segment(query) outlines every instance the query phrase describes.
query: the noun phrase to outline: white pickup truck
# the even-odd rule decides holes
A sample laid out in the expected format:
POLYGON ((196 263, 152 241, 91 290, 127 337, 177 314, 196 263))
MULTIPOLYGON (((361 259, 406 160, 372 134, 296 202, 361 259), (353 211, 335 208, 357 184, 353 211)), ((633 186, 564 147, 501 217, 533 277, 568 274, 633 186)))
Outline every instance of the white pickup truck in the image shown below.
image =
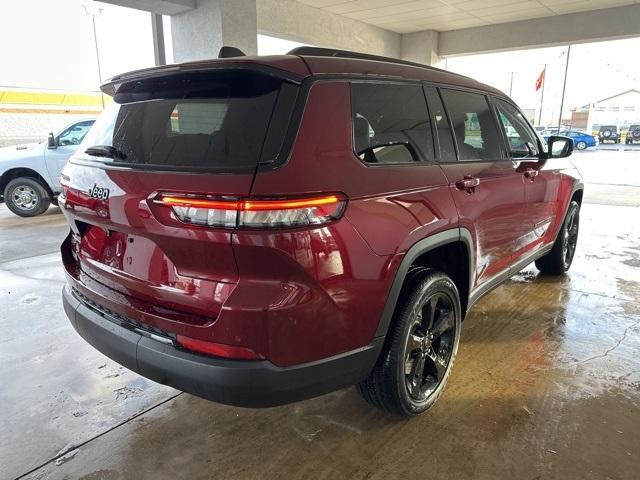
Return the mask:
POLYGON ((12 212, 23 217, 31 217, 41 214, 46 211, 51 203, 56 203, 56 199, 61 190, 61 186, 59 180, 60 174, 68 158, 74 153, 93 124, 95 119, 86 119, 74 123, 68 126, 56 135, 50 133, 47 141, 0 148, 0 202, 4 201, 12 212))

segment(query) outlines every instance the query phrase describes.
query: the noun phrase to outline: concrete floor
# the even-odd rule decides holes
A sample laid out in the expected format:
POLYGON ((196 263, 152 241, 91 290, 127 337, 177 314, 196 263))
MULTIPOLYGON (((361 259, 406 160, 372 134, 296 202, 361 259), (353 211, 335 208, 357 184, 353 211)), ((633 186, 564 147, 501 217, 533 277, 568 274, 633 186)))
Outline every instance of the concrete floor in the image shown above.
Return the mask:
POLYGON ((404 422, 365 405, 353 388, 304 402, 266 410, 249 410, 218 405, 156 384, 127 371, 88 346, 69 326, 59 303, 63 277, 56 248, 67 231, 56 208, 35 219, 19 219, 0 206, 0 323, 4 333, 0 342, 0 478, 26 477, 36 479, 220 478, 227 479, 333 478, 616 479, 640 478, 640 264, 640 152, 589 151, 575 156, 588 182, 577 255, 570 274, 561 278, 542 277, 531 266, 476 304, 464 324, 459 354, 448 388, 434 409, 424 416, 404 422))

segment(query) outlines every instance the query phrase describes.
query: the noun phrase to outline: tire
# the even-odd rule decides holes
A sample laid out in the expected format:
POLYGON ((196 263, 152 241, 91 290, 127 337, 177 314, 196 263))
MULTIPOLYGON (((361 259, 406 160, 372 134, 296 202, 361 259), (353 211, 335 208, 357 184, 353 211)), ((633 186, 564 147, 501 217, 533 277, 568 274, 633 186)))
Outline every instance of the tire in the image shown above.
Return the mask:
POLYGON ((587 145, 585 141, 578 141, 576 144, 576 148, 579 150, 583 150, 587 148, 587 145))
POLYGON ((579 229, 579 213, 580 209, 579 204, 575 201, 571 201, 564 222, 551 250, 549 253, 535 261, 535 265, 542 273, 552 275, 561 275, 568 271, 574 257, 577 244, 579 229))
POLYGON ((5 188, 4 193, 4 200, 10 211, 19 216, 24 217, 33 217, 42 214, 49 208, 51 201, 50 197, 46 189, 38 180, 28 177, 20 177, 10 181, 5 188))
POLYGON ((458 290, 449 276, 435 270, 421 268, 409 281, 404 293, 399 299, 391 326, 389 327, 382 352, 369 376, 358 385, 358 390, 367 402, 385 411, 407 417, 415 416, 431 408, 440 396, 449 378, 457 352, 460 337, 461 317, 461 307, 458 290))

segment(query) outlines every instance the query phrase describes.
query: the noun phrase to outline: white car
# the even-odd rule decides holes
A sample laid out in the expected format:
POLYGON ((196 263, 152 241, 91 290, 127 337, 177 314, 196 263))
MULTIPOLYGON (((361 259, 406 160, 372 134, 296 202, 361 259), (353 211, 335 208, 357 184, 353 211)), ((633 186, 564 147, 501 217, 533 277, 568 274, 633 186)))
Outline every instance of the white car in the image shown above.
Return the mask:
POLYGON ((12 212, 23 217, 31 217, 44 213, 51 203, 56 203, 56 199, 61 190, 59 179, 62 170, 68 158, 74 153, 93 124, 95 119, 88 119, 72 123, 56 135, 50 133, 47 142, 18 145, 0 148, 0 202, 4 201, 12 212))

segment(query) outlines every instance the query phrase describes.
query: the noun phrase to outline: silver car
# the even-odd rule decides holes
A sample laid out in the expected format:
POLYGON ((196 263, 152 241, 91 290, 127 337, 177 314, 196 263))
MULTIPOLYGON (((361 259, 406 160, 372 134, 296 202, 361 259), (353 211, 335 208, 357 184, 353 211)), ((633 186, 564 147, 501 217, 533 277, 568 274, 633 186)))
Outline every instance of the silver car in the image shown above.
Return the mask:
POLYGON ((74 153, 93 124, 95 119, 86 119, 71 124, 57 134, 50 133, 47 141, 12 146, 0 148, 0 202, 4 201, 12 212, 23 217, 31 217, 44 213, 51 203, 56 203, 56 199, 61 190, 59 179, 62 170, 68 158, 74 153))

